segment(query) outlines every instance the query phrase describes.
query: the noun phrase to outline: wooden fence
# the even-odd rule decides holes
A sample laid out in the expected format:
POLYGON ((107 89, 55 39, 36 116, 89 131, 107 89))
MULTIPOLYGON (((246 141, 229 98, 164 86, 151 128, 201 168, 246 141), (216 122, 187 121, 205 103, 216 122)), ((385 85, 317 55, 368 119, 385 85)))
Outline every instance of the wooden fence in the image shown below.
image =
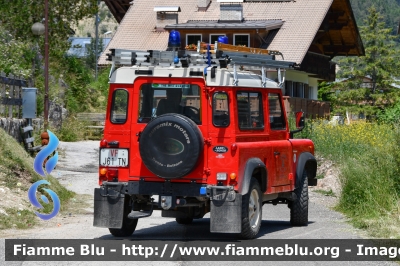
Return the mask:
POLYGON ((294 113, 299 111, 303 111, 305 113, 305 117, 310 118, 323 118, 330 119, 330 102, 321 101, 309 99, 292 97, 284 96, 285 108, 288 114, 290 113, 294 113))
POLYGON ((22 88, 28 86, 26 81, 18 77, 15 77, 11 75, 7 76, 3 73, 0 73, 0 117, 7 118, 22 118, 22 88))

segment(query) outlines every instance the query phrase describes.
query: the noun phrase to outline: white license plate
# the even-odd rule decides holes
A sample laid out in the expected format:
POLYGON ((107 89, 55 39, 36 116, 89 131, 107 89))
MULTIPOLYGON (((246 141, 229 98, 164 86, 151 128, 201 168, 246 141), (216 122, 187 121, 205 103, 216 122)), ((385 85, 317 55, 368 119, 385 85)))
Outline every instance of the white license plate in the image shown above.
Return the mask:
POLYGON ((128 165, 128 149, 111 149, 105 148, 100 150, 100 160, 99 164, 102 166, 123 167, 129 166, 128 165))

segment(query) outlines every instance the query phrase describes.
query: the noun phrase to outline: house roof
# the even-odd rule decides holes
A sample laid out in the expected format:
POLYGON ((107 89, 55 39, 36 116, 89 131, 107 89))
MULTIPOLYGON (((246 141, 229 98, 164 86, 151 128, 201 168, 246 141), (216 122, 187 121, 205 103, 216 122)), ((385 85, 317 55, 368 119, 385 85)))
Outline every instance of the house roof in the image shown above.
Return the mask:
POLYGON ((166 26, 165 29, 205 29, 242 29, 240 28, 247 29, 258 29, 262 28, 268 30, 280 28, 283 24, 282 20, 258 20, 254 21, 232 22, 221 22, 217 20, 213 21, 193 21, 191 20, 186 23, 172 24, 166 26))
MULTIPOLYGON (((271 50, 278 50, 282 52, 286 60, 301 64, 308 50, 313 47, 313 52, 321 53, 332 57, 336 55, 362 55, 364 51, 351 8, 349 0, 298 0, 294 1, 243 2, 243 16, 246 23, 257 23, 261 21, 280 21, 284 22, 267 48, 271 50)), ((156 32, 156 13, 153 8, 165 5, 165 0, 135 0, 123 18, 118 29, 106 50, 113 48, 144 50, 167 50, 169 32, 156 32)), ((179 6, 181 11, 178 15, 178 23, 175 27, 183 27, 196 24, 215 25, 220 16, 220 3, 212 0, 206 12, 199 11, 197 7, 198 0, 168 0, 168 6, 179 6)), ((99 59, 99 64, 107 64, 105 53, 99 59)))

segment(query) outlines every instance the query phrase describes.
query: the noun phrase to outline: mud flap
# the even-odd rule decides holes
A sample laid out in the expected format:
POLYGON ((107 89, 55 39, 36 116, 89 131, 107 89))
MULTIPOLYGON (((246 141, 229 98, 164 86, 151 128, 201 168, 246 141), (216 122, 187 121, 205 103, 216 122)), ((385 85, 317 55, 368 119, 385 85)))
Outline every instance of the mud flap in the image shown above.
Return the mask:
POLYGON ((219 200, 211 200, 210 224, 211 222, 210 228, 210 232, 215 233, 241 233, 241 222, 242 200, 242 195, 237 193, 235 198, 233 201, 219 200))
POLYGON ((125 195, 114 190, 109 189, 108 192, 102 188, 95 188, 94 195, 94 219, 93 226, 97 227, 114 228, 121 229, 123 224, 124 205, 125 195))

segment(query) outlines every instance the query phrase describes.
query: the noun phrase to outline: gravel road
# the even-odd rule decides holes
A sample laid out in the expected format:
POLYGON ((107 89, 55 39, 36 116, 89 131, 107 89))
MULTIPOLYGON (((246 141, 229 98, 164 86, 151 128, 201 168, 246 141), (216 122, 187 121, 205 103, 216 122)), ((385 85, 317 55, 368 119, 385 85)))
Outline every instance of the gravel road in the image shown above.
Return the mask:
MULTIPOLYGON (((52 174, 56 177, 69 189, 77 193, 77 197, 82 194, 88 194, 87 198, 91 206, 82 214, 63 214, 45 222, 38 228, 26 230, 10 230, 4 231, 0 244, 0 265, 53 265, 45 262, 4 262, 4 238, 51 239, 116 239, 109 234, 108 229, 93 227, 93 189, 98 186, 97 181, 98 149, 99 145, 98 141, 83 141, 81 142, 69 143, 61 142, 59 147, 62 151, 57 167, 52 174)), ((310 222, 308 227, 291 227, 289 221, 289 210, 286 205, 264 205, 262 226, 258 238, 261 239, 357 239, 362 238, 363 233, 355 229, 347 223, 345 217, 329 208, 334 203, 334 199, 315 192, 310 192, 309 218, 310 222)), ((161 213, 156 211, 152 216, 140 220, 134 234, 127 239, 131 240, 148 239, 164 240, 168 239, 185 240, 203 240, 207 239, 224 240, 232 239, 235 237, 224 234, 209 234, 209 216, 203 219, 196 220, 190 225, 185 226, 177 224, 173 218, 162 218, 161 213)), ((394 263, 383 262, 296 262, 297 265, 399 265, 394 263)), ((210 265, 214 262, 163 262, 164 265, 210 265)), ((107 265, 130 265, 134 264, 149 265, 158 265, 158 262, 107 262, 107 265)), ((98 265, 100 262, 57 262, 57 265, 98 265)), ((247 262, 252 265, 292 265, 294 262, 257 262, 253 263, 247 262)), ((218 265, 242 265, 242 262, 218 262, 218 265)))

